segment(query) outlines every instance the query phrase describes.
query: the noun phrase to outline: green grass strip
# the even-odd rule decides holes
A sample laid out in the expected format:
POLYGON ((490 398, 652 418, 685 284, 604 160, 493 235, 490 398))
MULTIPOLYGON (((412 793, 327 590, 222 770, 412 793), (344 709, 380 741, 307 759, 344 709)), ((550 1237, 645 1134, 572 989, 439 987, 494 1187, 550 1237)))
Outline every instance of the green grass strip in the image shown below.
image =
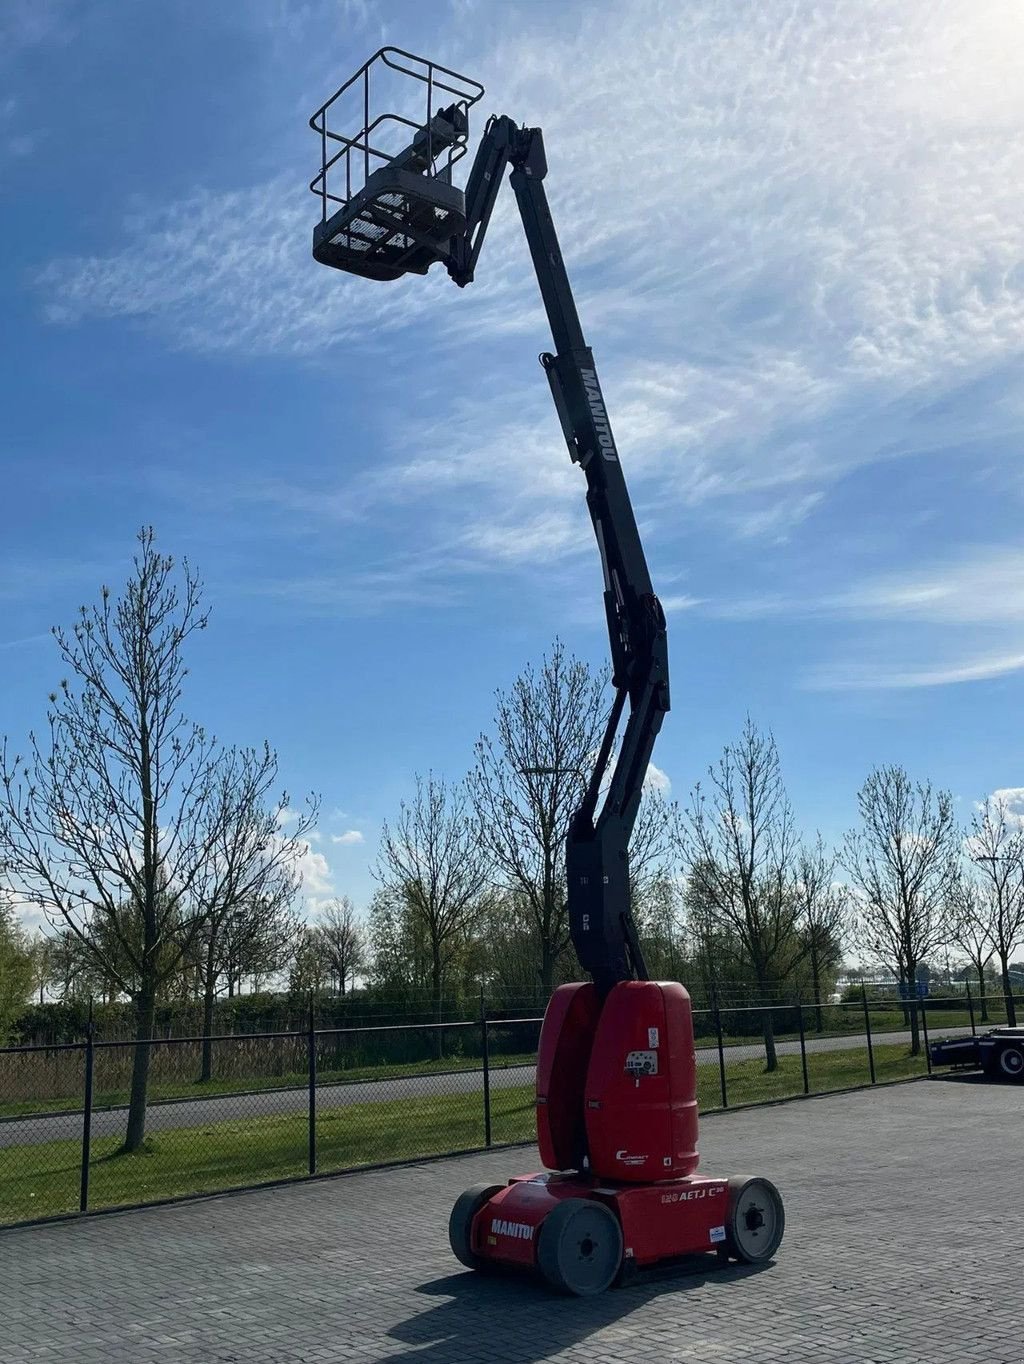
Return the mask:
MULTIPOLYGON (((250 1117, 158 1132, 147 1140, 145 1150, 130 1156, 119 1154, 117 1137, 94 1141, 90 1169, 90 1207, 95 1209, 221 1190, 260 1182, 301 1176, 307 1172, 307 1121, 304 1113, 254 1118, 250 1117)), ((318 1168, 321 1172, 420 1158, 484 1145, 482 1095, 478 1092, 319 1107, 317 1124, 318 1168)), ((66 1140, 31 1146, 0 1148, 0 1224, 74 1211, 78 1207, 81 1143, 66 1140)), ((730 1106, 789 1098, 804 1092, 800 1056, 784 1056, 775 1072, 766 1074, 762 1058, 730 1062, 727 1073, 730 1106)), ((492 1089, 492 1133, 495 1144, 532 1141, 534 1134, 533 1085, 492 1089)), ((807 1055, 812 1093, 847 1088, 869 1082, 866 1053, 863 1048, 807 1055)), ((924 1074, 924 1057, 911 1057, 903 1045, 875 1048, 876 1074, 881 1082, 924 1074)), ((698 1097, 704 1112, 721 1107, 717 1065, 698 1067, 698 1097)))

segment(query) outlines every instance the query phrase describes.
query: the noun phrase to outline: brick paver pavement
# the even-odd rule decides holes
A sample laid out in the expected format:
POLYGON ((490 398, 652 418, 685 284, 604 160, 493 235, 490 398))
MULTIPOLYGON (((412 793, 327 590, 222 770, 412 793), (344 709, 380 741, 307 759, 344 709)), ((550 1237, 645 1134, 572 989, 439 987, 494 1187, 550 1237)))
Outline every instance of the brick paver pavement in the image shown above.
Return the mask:
POLYGON ((468 1274, 449 1256, 445 1228, 449 1205, 465 1185, 530 1168, 535 1152, 505 1151, 81 1221, 0 1233, 0 1360, 152 1364, 348 1364, 349 1360, 437 1364, 534 1364, 538 1361, 683 1364, 1024 1364, 1024 1224, 1019 1193, 1024 1162, 1024 1088, 947 1079, 708 1117, 703 1129, 704 1166, 709 1173, 763 1173, 778 1182, 787 1203, 788 1228, 777 1262, 757 1272, 737 1267, 649 1273, 631 1287, 588 1300, 554 1297, 537 1282, 468 1274))

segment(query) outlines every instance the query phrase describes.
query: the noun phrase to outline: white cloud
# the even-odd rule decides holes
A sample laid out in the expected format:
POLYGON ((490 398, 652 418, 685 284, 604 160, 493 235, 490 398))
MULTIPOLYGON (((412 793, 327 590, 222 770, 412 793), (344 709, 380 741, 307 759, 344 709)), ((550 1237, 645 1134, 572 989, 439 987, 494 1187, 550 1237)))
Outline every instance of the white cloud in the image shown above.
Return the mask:
POLYGON ((323 854, 315 851, 309 842, 303 842, 301 855, 295 864, 302 877, 302 889, 305 895, 316 897, 331 896, 334 892, 332 873, 326 858, 323 854))
MULTIPOLYGON (((1020 9, 999 0, 963 6, 923 0, 838 7, 798 0, 789 9, 703 0, 634 0, 614 6, 588 6, 539 36, 509 20, 484 53, 469 49, 461 31, 450 35, 456 64, 493 79, 487 104, 544 125, 551 169, 548 187, 586 323, 596 337, 610 411, 639 501, 652 500, 652 521, 677 519, 680 507, 701 507, 737 536, 779 540, 816 509, 829 486, 852 469, 918 448, 917 407, 985 368, 1014 361, 1024 348, 1024 152, 1020 9)), ((99 315, 143 319, 175 345, 203 352, 320 356, 350 343, 392 352, 403 329, 418 348, 429 335, 433 364, 466 366, 483 339, 515 333, 544 340, 543 322, 510 194, 502 194, 476 284, 463 295, 440 272, 379 287, 313 266, 309 256, 310 211, 289 169, 271 180, 221 193, 210 190, 126 217, 122 242, 105 254, 54 261, 37 279, 48 317, 68 324, 99 315)), ((414 450, 353 490, 375 516, 381 502, 472 494, 477 511, 461 519, 456 542, 464 565, 558 559, 578 543, 570 500, 580 498, 539 381, 522 403, 506 390, 500 409, 517 414, 495 428, 493 391, 436 405, 435 430, 403 431, 395 444, 414 450)), ((303 32, 335 32, 336 9, 316 3, 303 12, 303 32)), ((1001 416, 977 409, 941 437, 983 434, 1001 416)), ((334 495, 320 514, 352 511, 345 495, 334 495)), ((452 545, 451 524, 435 522, 438 543, 452 545)))
POLYGON ((926 664, 894 663, 888 659, 869 663, 860 660, 840 661, 813 669, 803 683, 808 690, 878 690, 923 688, 989 680, 1024 670, 1024 652, 1006 655, 992 655, 926 664))
POLYGON ((654 791, 666 797, 671 794, 671 781, 667 774, 652 762, 649 762, 644 782, 644 789, 654 791))
POLYGON ((365 842, 364 835, 359 830, 350 829, 339 835, 331 835, 331 842, 335 844, 346 845, 359 845, 365 842))
MULTIPOLYGON (((834 12, 808 2, 794 4, 788 23, 761 6, 636 2, 592 9, 542 39, 521 31, 484 53, 458 55, 492 79, 487 104, 542 123, 546 131, 556 214, 577 271, 598 261, 607 273, 589 299, 591 313, 617 314, 623 326, 702 323, 697 356, 717 352, 714 365, 694 365, 710 381, 738 331, 802 373, 814 389, 824 383, 837 353, 864 373, 931 369, 1021 341, 1024 306, 1006 271, 1019 261, 1022 227, 1019 128, 1024 104, 1019 68, 1021 30, 1016 6, 982 1, 966 10, 928 0, 834 12), (797 310, 812 327, 795 357, 776 350, 778 330, 797 310), (615 88, 614 137, 608 135, 609 102, 594 95, 615 88)), ((296 196, 291 169, 286 178, 224 195, 203 194, 126 222, 129 245, 107 257, 72 259, 49 283, 70 286, 70 313, 110 312, 158 316, 185 344, 221 349, 317 350, 364 327, 367 315, 402 323, 423 311, 440 273, 379 290, 337 275, 328 284, 307 259, 311 204, 296 196), (200 308, 191 321, 185 298, 200 308)), ((506 195, 473 296, 508 314, 505 286, 513 288, 515 322, 535 300, 521 271, 525 255, 506 195)), ((730 381, 742 382, 747 356, 739 354, 730 381)))
POLYGON ((1016 546, 978 546, 943 561, 876 575, 840 593, 806 593, 796 596, 769 594, 758 597, 726 599, 709 604, 709 612, 721 618, 743 620, 785 615, 812 615, 832 618, 875 621, 902 620, 941 625, 973 625, 1014 626, 1024 623, 1024 553, 1016 546))
POLYGON ((750 620, 774 617, 817 617, 828 620, 863 621, 881 627, 891 623, 905 625, 883 657, 870 642, 859 646, 858 655, 814 667, 803 681, 812 690, 850 690, 924 688, 987 680, 1024 670, 1024 552, 1015 546, 977 546, 945 561, 873 576, 843 592, 789 596, 778 594, 708 604, 708 613, 721 619, 750 620), (875 650, 875 658, 866 660, 863 653, 875 650))
POLYGON ((10 903, 15 915, 27 932, 32 933, 40 932, 45 933, 52 932, 52 927, 43 907, 22 892, 12 891, 7 893, 10 903))
POLYGON ((903 573, 884 575, 831 600, 838 611, 855 617, 912 619, 942 624, 993 623, 1024 624, 1024 552, 1015 546, 981 548, 957 556, 954 560, 903 573))
POLYGON ((702 604, 702 599, 683 593, 671 593, 659 596, 660 603, 666 615, 692 610, 702 604))

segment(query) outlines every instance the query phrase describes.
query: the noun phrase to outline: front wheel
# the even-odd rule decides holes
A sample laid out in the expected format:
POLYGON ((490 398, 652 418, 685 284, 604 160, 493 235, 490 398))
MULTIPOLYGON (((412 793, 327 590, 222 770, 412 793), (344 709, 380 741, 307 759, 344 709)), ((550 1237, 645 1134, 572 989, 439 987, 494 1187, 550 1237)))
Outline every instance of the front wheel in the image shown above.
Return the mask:
POLYGON ((728 1205, 725 1227, 728 1250, 733 1257, 748 1264, 759 1264, 768 1261, 776 1252, 782 1240, 785 1226, 785 1216, 782 1198, 774 1184, 763 1178, 734 1177, 728 1181, 728 1205))
POLYGON ((468 1188, 456 1201, 449 1217, 449 1238, 452 1251, 458 1260, 468 1268, 479 1269, 482 1262, 472 1249, 472 1226, 475 1216, 484 1205, 505 1186, 480 1184, 468 1188))
POLYGON ((605 1291, 619 1275, 623 1257, 623 1237, 618 1218, 607 1206, 594 1200, 582 1198, 569 1198, 558 1202, 541 1224, 537 1245, 537 1264, 543 1276, 552 1287, 579 1296, 591 1296, 605 1291))

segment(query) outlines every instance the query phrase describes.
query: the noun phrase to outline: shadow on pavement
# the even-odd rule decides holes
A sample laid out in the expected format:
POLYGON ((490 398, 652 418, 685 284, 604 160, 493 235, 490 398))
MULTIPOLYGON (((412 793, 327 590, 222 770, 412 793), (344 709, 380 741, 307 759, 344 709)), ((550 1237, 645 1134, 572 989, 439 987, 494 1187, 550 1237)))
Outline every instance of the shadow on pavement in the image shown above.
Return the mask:
POLYGON ((551 1291, 538 1279, 526 1274, 460 1272, 420 1284, 415 1291, 439 1302, 394 1327, 388 1332, 403 1348, 381 1359, 378 1364, 410 1364, 470 1364, 475 1358, 506 1361, 510 1364, 534 1364, 625 1318, 648 1301, 666 1293, 676 1293, 707 1285, 724 1286, 772 1267, 731 1264, 721 1268, 706 1256, 641 1271, 629 1286, 589 1298, 562 1296, 551 1291), (410 1355, 409 1347, 423 1347, 410 1355))

